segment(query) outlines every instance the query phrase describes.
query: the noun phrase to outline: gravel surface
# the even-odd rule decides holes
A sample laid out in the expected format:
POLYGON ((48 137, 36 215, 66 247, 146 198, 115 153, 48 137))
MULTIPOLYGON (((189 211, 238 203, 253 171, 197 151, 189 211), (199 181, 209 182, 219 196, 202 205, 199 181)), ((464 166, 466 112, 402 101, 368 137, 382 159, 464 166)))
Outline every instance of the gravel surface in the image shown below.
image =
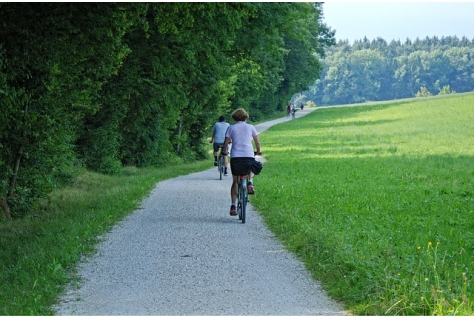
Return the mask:
MULTIPOLYGON (((219 180, 218 170, 214 167, 208 170, 160 182, 135 212, 126 218, 104 236, 104 241, 98 245, 97 253, 79 265, 78 271, 82 281, 79 289, 69 288, 53 309, 57 315, 87 316, 92 315, 165 315, 169 316, 252 315, 307 315, 348 315, 340 305, 328 298, 318 283, 313 280, 300 261, 287 251, 264 225, 258 213, 253 210, 250 197, 246 223, 242 224, 237 217, 229 217, 231 176, 219 180)), ((261 133, 270 126, 290 119, 284 118, 255 126, 261 133)), ((258 196, 258 176, 255 180, 256 194, 250 196, 258 196)), ((307 114, 306 110, 297 112, 298 117, 307 114)))

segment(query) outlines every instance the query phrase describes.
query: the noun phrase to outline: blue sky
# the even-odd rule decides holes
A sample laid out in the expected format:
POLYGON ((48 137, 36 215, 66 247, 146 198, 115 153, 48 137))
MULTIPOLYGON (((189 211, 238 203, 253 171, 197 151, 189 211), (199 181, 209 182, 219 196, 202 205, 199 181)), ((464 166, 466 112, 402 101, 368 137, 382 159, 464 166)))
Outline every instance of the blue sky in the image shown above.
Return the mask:
POLYGON ((331 29, 336 30, 336 40, 348 39, 351 44, 356 40, 362 39, 365 35, 369 40, 381 37, 388 42, 392 40, 399 40, 403 42, 408 38, 414 40, 418 37, 422 39, 435 36, 456 36, 460 38, 465 35, 469 40, 474 40, 474 2, 353 2, 348 2, 328 1, 323 4, 324 21, 331 29))

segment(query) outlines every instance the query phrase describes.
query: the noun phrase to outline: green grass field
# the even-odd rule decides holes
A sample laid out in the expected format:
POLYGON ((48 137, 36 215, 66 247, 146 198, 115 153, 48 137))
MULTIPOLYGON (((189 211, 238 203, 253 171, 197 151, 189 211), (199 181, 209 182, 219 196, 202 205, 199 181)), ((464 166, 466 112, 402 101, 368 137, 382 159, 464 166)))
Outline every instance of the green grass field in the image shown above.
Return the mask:
MULTIPOLYGON (((474 93, 366 106, 319 109, 301 119, 290 121, 271 128, 260 136, 266 161, 262 174, 255 178, 257 193, 251 202, 262 214, 267 224, 288 248, 299 256, 332 297, 343 302, 354 314, 387 315, 473 315, 474 221, 474 146, 474 93)), ((52 315, 50 307, 71 277, 81 256, 92 252, 101 235, 125 216, 133 212, 158 181, 209 168, 209 161, 151 169, 124 168, 120 175, 109 176, 83 171, 72 185, 55 191, 38 212, 34 212, 27 218, 10 222, 0 220, 0 315, 52 315)))
POLYGON ((253 202, 271 228, 289 249, 302 258, 316 279, 321 280, 332 297, 344 302, 350 311, 360 315, 473 315, 474 243, 474 94, 452 96, 365 106, 319 109, 299 120, 287 122, 271 128, 260 137, 266 162, 261 175, 256 178, 258 193, 253 202))

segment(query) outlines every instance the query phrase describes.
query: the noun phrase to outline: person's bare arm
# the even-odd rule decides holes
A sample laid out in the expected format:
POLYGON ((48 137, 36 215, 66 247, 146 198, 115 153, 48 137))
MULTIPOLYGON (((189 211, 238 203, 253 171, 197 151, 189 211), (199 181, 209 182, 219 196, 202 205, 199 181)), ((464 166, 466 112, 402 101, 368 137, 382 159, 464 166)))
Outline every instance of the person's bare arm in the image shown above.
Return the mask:
POLYGON ((231 139, 228 137, 226 137, 222 148, 222 153, 220 154, 224 155, 228 155, 227 151, 228 147, 229 142, 230 144, 231 139))
POLYGON ((215 135, 215 131, 214 131, 211 138, 210 143, 213 143, 214 141, 215 135))
POLYGON ((256 155, 261 155, 261 148, 259 140, 257 135, 253 137, 253 139, 256 149, 256 155))

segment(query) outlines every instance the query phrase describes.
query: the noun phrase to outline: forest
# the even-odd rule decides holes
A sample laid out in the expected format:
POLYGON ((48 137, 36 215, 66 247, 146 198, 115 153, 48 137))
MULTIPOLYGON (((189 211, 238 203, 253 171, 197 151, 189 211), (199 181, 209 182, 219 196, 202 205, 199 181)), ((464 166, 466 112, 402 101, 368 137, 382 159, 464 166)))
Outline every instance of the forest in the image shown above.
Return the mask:
POLYGON ((371 101, 379 101, 443 94, 468 92, 474 90, 474 39, 470 40, 464 37, 460 39, 455 36, 448 37, 427 37, 423 40, 417 39, 413 41, 408 38, 404 43, 394 40, 389 43, 381 38, 370 41, 366 38, 356 41, 352 45, 347 41, 341 41, 326 50, 326 55, 323 61, 323 71, 320 78, 301 94, 296 96, 295 103, 303 103, 307 100, 311 100, 320 106, 325 105, 330 105, 360 103, 371 101))
POLYGON ((100 173, 113 174, 125 166, 146 167, 203 159, 207 157, 209 130, 220 114, 227 115, 240 106, 248 110, 253 122, 282 110, 293 94, 304 90, 318 79, 323 67, 320 59, 328 47, 335 44, 334 32, 322 22, 322 3, 162 3, 60 3, 5 3, 0 3, 0 208, 7 219, 21 218, 34 210, 37 200, 46 196, 56 187, 70 181, 74 167, 83 167, 100 173))

